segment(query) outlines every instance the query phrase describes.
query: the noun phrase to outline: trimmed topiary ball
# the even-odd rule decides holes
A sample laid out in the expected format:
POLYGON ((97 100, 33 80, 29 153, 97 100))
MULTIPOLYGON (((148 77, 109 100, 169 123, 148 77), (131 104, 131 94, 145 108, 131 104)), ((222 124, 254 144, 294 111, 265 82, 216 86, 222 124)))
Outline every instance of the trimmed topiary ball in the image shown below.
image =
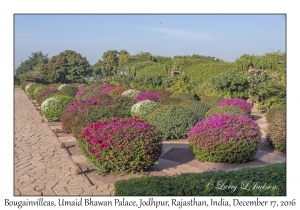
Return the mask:
POLYGON ((108 104, 112 99, 113 98, 108 95, 104 94, 99 93, 101 94, 99 94, 95 95, 90 98, 91 99, 96 100, 100 102, 102 102, 100 103, 104 105, 108 105, 108 104))
POLYGON ((138 116, 142 119, 146 119, 146 117, 156 109, 160 107, 161 106, 157 103, 153 101, 148 100, 144 100, 142 101, 137 103, 133 105, 131 111, 131 117, 138 116))
POLYGON ((217 96, 204 96, 202 97, 201 98, 201 102, 205 104, 209 109, 214 107, 219 105, 218 104, 218 103, 223 100, 224 100, 224 98, 217 96))
POLYGON ((238 98, 229 98, 231 99, 226 99, 219 102, 218 106, 234 106, 240 108, 243 112, 249 116, 250 116, 252 107, 252 104, 249 103, 245 100, 238 98))
POLYGON ((245 116, 249 116, 239 108, 234 106, 225 106, 217 107, 219 106, 215 107, 214 107, 206 112, 205 117, 211 116, 215 114, 236 114, 245 116))
POLYGON ((37 100, 40 106, 46 99, 58 94, 63 94, 56 88, 49 88, 45 90, 41 93, 40 94, 37 99, 37 100))
POLYGON ((150 100, 156 102, 159 100, 159 97, 153 93, 152 93, 148 91, 144 92, 143 92, 138 95, 135 97, 135 101, 138 102, 145 100, 150 100))
POLYGON ((75 99, 77 100, 81 100, 83 96, 84 95, 91 90, 87 89, 82 89, 78 88, 78 90, 75 95, 75 99))
POLYGON ((199 121, 205 118, 205 113, 207 112, 209 108, 204 104, 198 101, 183 101, 180 105, 188 109, 194 113, 197 117, 197 121, 199 121))
POLYGON ((158 159, 162 152, 162 133, 154 126, 146 123, 146 122, 136 117, 132 119, 124 119, 116 118, 103 122, 100 121, 89 125, 81 132, 80 146, 83 152, 86 156, 100 172, 105 174, 112 173, 121 173, 140 172, 158 163, 158 159))
POLYGON ((126 88, 121 86, 117 86, 119 87, 116 87, 109 91, 108 94, 110 97, 114 98, 118 97, 122 95, 122 93, 126 91, 126 88))
POLYGON ((33 97, 36 101, 37 100, 39 95, 45 90, 49 88, 48 87, 44 85, 43 85, 41 86, 40 86, 36 88, 35 89, 33 93, 33 97))
POLYGON ((77 94, 78 88, 76 86, 68 85, 64 85, 59 89, 57 90, 60 90, 63 94, 73 97, 75 97, 76 92, 77 94))
POLYGON ((185 138, 191 126, 195 125, 197 121, 197 116, 191 111, 190 110, 179 105, 167 105, 160 108, 159 108, 152 112, 148 118, 147 116, 147 122, 156 126, 163 132, 163 138, 164 140, 185 138))
POLYGON ((134 99, 127 97, 122 96, 111 100, 109 103, 110 107, 111 107, 111 111, 113 116, 117 116, 123 118, 127 118, 131 117, 131 110, 132 106, 136 103, 134 99))
POLYGON ((69 84, 61 84, 58 88, 58 90, 62 91, 60 90, 65 86, 69 86, 69 84))
POLYGON ((123 96, 128 97, 133 99, 138 95, 142 92, 141 91, 133 89, 130 89, 128 90, 124 92, 123 92, 121 96, 123 96))
POLYGON ((111 90, 115 88, 115 86, 108 84, 102 84, 103 88, 101 91, 101 94, 108 94, 111 90))
POLYGON ((286 110, 278 110, 272 114, 272 116, 269 116, 267 132, 267 140, 275 150, 280 151, 284 153, 286 153, 286 110))
POLYGON ((268 110, 266 114, 266 118, 268 122, 271 122, 275 117, 276 119, 277 114, 282 111, 286 111, 286 104, 280 104, 276 105, 269 109, 268 110))
POLYGON ((81 98, 81 100, 85 100, 89 99, 95 95, 99 94, 98 93, 90 91, 86 92, 81 98))
POLYGON ((164 90, 159 90, 161 91, 156 91, 153 93, 159 97, 159 99, 164 98, 169 98, 172 94, 172 92, 164 90))
POLYGON ((195 100, 195 97, 189 94, 185 93, 182 93, 177 92, 173 93, 170 97, 173 98, 177 98, 181 100, 195 100))
POLYGON ((177 98, 172 98, 168 97, 170 98, 160 98, 158 102, 159 104, 164 105, 168 105, 175 104, 175 105, 180 103, 183 101, 177 98))
POLYGON ((66 95, 54 95, 54 96, 47 99, 42 103, 41 108, 42 113, 47 120, 50 121, 59 121, 60 119, 60 117, 65 108, 69 106, 72 101, 74 101, 74 98, 66 95))
POLYGON ((189 142, 194 155, 195 159, 202 161, 232 163, 242 163, 253 160, 259 147, 261 135, 260 129, 256 122, 249 117, 233 114, 221 114, 219 115, 214 115, 209 117, 204 120, 198 122, 195 126, 191 128, 188 137, 189 142))

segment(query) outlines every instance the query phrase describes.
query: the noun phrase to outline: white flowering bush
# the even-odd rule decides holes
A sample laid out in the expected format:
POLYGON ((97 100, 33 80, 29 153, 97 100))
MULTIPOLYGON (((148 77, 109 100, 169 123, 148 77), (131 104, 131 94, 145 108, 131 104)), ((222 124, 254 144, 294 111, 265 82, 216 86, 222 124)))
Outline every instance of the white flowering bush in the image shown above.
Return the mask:
POLYGON ((58 88, 58 90, 62 91, 60 90, 65 86, 69 86, 69 84, 61 84, 58 88))
POLYGON ((130 89, 122 93, 122 96, 124 96, 134 99, 137 95, 141 93, 142 92, 134 89, 130 89))
POLYGON ((28 89, 34 84, 36 83, 28 83, 30 84, 26 85, 25 90, 25 92, 28 92, 28 89))
POLYGON ((132 117, 137 116, 138 116, 142 119, 146 119, 148 115, 156 109, 160 107, 161 106, 157 103, 150 100, 146 100, 136 103, 132 106, 131 113, 132 117))
POLYGON ((75 100, 73 97, 65 95, 55 95, 47 99, 43 102, 41 106, 41 110, 43 115, 47 120, 48 121, 59 121, 60 119, 60 117, 64 109, 65 109, 69 106, 71 102, 75 100))

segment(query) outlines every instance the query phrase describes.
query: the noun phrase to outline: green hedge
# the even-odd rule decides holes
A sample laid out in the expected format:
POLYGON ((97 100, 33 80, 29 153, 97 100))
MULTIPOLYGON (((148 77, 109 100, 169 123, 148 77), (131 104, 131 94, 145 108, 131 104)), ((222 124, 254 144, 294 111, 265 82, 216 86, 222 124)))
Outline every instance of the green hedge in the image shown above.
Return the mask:
POLYGON ((118 181, 115 184, 115 195, 118 196, 286 196, 286 163, 277 163, 261 167, 251 168, 246 168, 230 171, 210 171, 197 174, 195 173, 189 173, 172 176, 147 176, 118 181), (254 187, 256 182, 258 186, 263 186, 266 182, 266 186, 271 186, 274 188, 268 189, 259 189, 254 187), (230 189, 225 189, 223 190, 219 189, 223 184, 223 186, 227 185, 231 186, 230 189))

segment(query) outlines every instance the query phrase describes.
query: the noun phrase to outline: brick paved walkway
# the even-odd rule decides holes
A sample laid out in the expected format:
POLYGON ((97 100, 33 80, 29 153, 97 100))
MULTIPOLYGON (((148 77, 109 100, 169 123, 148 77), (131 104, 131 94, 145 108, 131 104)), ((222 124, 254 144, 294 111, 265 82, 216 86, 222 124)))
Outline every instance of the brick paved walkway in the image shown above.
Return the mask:
POLYGON ((97 183, 97 185, 91 185, 84 176, 80 174, 76 174, 76 166, 64 148, 61 148, 58 140, 55 135, 49 127, 47 123, 42 122, 43 118, 23 91, 19 89, 15 89, 15 114, 14 118, 15 122, 15 144, 14 151, 15 155, 14 160, 14 195, 99 195, 113 195, 114 191, 113 184, 97 183))

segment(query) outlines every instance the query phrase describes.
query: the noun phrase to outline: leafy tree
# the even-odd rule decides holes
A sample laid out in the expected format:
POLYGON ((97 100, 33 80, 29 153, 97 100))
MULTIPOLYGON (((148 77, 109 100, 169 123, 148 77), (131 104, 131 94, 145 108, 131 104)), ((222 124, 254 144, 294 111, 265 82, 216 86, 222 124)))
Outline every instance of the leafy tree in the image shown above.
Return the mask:
POLYGON ((47 63, 49 59, 47 58, 48 54, 44 54, 40 51, 38 52, 31 53, 31 56, 28 56, 28 59, 24 61, 22 61, 20 65, 16 70, 16 77, 20 79, 22 81, 33 81, 35 80, 33 76, 29 74, 26 74, 33 71, 36 71, 38 67, 42 65, 47 63))
POLYGON ((56 82, 54 83, 62 82, 60 83, 81 82, 85 82, 84 77, 90 76, 92 71, 89 63, 86 58, 81 56, 82 55, 71 50, 67 50, 62 52, 58 55, 52 57, 47 64, 42 65, 39 69, 40 72, 44 81, 51 83, 56 82))
POLYGON ((131 56, 131 59, 134 61, 154 61, 154 57, 148 52, 140 52, 136 54, 131 56))
POLYGON ((102 73, 105 77, 110 76, 112 76, 116 74, 118 69, 118 51, 116 50, 109 50, 106 52, 102 55, 102 66, 101 64, 102 73))
POLYGON ((124 72, 128 73, 128 65, 130 61, 130 55, 126 50, 122 50, 119 52, 118 63, 119 72, 124 72))

